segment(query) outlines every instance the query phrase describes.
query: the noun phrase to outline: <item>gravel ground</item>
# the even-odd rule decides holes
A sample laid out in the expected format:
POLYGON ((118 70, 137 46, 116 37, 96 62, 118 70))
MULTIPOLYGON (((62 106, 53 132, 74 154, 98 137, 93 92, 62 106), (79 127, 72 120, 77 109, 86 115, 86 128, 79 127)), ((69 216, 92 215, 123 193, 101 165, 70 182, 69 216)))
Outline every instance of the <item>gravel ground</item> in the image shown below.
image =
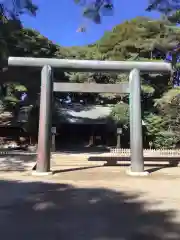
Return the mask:
POLYGON ((147 177, 139 178, 133 178, 126 175, 125 172, 126 168, 94 166, 83 166, 79 167, 62 162, 53 167, 57 171, 55 175, 44 177, 33 177, 29 172, 10 172, 5 171, 0 173, 0 235, 2 240, 9 240, 14 238, 20 240, 37 240, 41 239, 48 240, 110 240, 180 240, 180 192, 178 192, 178 187, 180 183, 180 168, 162 168, 147 177))

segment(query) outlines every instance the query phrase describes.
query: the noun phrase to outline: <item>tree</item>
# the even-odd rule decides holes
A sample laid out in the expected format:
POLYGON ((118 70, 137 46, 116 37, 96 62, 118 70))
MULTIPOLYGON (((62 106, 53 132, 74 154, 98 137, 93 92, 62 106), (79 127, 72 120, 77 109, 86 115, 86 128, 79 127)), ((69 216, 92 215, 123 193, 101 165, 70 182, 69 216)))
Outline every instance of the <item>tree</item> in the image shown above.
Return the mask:
MULTIPOLYGON (((180 40, 179 28, 170 25, 168 21, 164 20, 154 20, 142 17, 138 17, 129 21, 127 21, 114 27, 111 31, 105 33, 103 37, 93 44, 81 47, 62 47, 54 44, 39 33, 29 29, 25 29, 18 25, 18 19, 6 19, 6 21, 1 23, 1 33, 0 45, 2 54, 1 59, 6 59, 9 55, 18 56, 45 57, 50 57, 76 59, 120 60, 131 61, 165 61, 166 54, 174 48, 180 40)), ((170 96, 174 87, 174 83, 169 75, 153 74, 141 74, 142 98, 142 106, 143 118, 148 128, 147 136, 153 143, 153 147, 165 147, 169 146, 174 147, 178 141, 178 136, 180 129, 177 128, 178 115, 174 113, 179 111, 178 105, 179 99, 174 100, 173 105, 168 102, 164 102, 165 95, 170 96)), ((96 96, 92 94, 81 95, 77 93, 73 95, 74 101, 78 101, 78 99, 83 98, 92 104, 107 104, 113 106, 111 117, 117 122, 119 122, 128 128, 128 95, 122 96, 111 94, 96 94, 96 96)), ((31 99, 35 99, 35 94, 39 92, 40 83, 39 79, 40 75, 39 71, 34 69, 20 69, 15 68, 10 71, 11 75, 6 72, 0 72, 1 83, 16 89, 16 85, 11 85, 12 82, 21 85, 25 84, 31 99), (10 79, 8 83, 6 79, 10 79)), ((116 83, 128 81, 128 75, 124 74, 96 73, 64 73, 55 71, 55 78, 62 81, 79 82, 112 83, 116 83)), ((7 96, 5 99, 12 102, 12 97, 7 96)), ((167 60, 171 62, 173 59, 167 60)), ((129 137, 127 129, 127 135, 129 137)))
MULTIPOLYGON (((113 0, 73 0, 74 2, 82 7, 83 7, 83 16, 90 19, 94 22, 98 24, 101 23, 102 17, 111 14, 113 14, 114 4, 113 5, 113 0)), ((8 19, 16 19, 20 17, 18 16, 24 13, 29 13, 33 15, 37 15, 36 14, 38 7, 34 2, 33 0, 12 0, 8 1, 6 0, 2 3, 0 3, 0 11, 3 16, 8 19)), ((148 6, 146 10, 149 11, 157 10, 167 16, 170 21, 174 22, 179 23, 180 19, 180 1, 176 0, 149 0, 149 2, 148 6)))
POLYGON ((160 12, 165 15, 170 22, 176 23, 180 23, 180 1, 178 0, 150 0, 148 8, 145 10, 149 11, 156 10, 160 12))
POLYGON ((16 37, 13 36, 22 28, 21 22, 19 18, 21 14, 26 13, 32 14, 34 16, 36 15, 37 7, 31 0, 6 0, 0 3, 0 58, 1 66, 3 65, 2 61, 7 58, 8 54, 9 56, 9 51, 12 47, 12 45, 15 45, 16 37))
MULTIPOLYGON (((100 22, 101 24, 102 16, 108 15, 113 13, 113 10, 116 6, 113 5, 113 0, 75 0, 73 1, 83 7, 83 16, 90 19, 94 22, 99 24, 100 22)), ((164 15, 166 19, 173 23, 180 23, 180 1, 178 0, 148 0, 148 5, 146 9, 147 11, 151 11, 155 10, 158 11, 164 15)))
POLYGON ((113 9, 114 7, 112 1, 113 0, 74 0, 75 3, 78 4, 83 7, 83 16, 87 18, 88 18, 94 22, 94 23, 99 24, 101 23, 102 17, 103 16, 107 15, 112 14, 113 9))
POLYGON ((173 88, 166 92, 165 92, 161 98, 156 100, 155 103, 159 110, 164 120, 165 118, 167 129, 168 129, 172 130, 174 133, 179 134, 180 130, 180 116, 179 112, 180 108, 180 88, 178 87, 173 89, 173 88))
POLYGON ((19 19, 19 16, 24 13, 28 13, 34 15, 32 16, 36 15, 36 12, 38 8, 37 5, 34 4, 32 0, 12 0, 8 1, 6 0, 1 3, 0 4, 0 15, 4 17, 6 19, 11 19, 16 20, 14 19, 19 19))

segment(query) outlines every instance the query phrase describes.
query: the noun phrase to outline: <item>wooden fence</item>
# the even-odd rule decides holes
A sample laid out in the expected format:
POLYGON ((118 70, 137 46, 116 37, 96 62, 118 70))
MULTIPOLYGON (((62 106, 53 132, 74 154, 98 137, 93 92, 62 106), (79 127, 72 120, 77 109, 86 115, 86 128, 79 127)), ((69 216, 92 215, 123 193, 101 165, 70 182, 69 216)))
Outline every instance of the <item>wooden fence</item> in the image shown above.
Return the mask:
MULTIPOLYGON (((156 157, 154 158, 163 157, 180 157, 180 149, 144 149, 143 152, 144 157, 156 157)), ((113 154, 116 155, 116 154, 121 156, 124 157, 130 157, 131 153, 131 150, 129 149, 123 149, 113 148, 109 151, 113 154)))

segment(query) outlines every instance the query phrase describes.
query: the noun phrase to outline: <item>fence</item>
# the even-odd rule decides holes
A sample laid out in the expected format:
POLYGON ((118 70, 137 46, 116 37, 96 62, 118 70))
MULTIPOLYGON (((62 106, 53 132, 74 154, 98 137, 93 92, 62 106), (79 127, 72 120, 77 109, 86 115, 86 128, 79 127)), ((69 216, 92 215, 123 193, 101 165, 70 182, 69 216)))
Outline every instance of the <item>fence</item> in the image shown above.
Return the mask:
MULTIPOLYGON (((150 158, 150 157, 154 158, 153 157, 157 158, 160 157, 168 157, 166 158, 175 157, 180 157, 180 149, 143 149, 143 156, 146 157, 150 158)), ((121 156, 122 157, 130 157, 131 155, 131 149, 124 149, 112 148, 110 151, 112 154, 117 155, 117 154, 121 156)))

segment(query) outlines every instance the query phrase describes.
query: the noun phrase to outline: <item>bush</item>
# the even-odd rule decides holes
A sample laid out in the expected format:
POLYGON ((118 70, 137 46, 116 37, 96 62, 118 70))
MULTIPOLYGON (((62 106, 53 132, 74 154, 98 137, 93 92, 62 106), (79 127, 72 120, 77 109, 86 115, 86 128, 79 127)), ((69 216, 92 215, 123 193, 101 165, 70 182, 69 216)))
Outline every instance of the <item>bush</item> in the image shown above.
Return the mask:
POLYGON ((111 118, 116 122, 126 128, 128 126, 129 122, 129 105, 125 103, 121 102, 123 103, 119 103, 114 106, 111 113, 111 118))
POLYGON ((146 125, 147 133, 147 135, 151 137, 152 138, 154 138, 158 133, 159 135, 159 132, 164 130, 166 125, 166 123, 162 117, 158 115, 154 114, 150 113, 152 114, 147 115, 144 120, 146 125))
POLYGON ((146 133, 148 137, 149 141, 153 142, 152 143, 152 147, 157 149, 159 148, 163 148, 167 149, 170 148, 175 148, 177 143, 179 142, 179 138, 177 134, 173 131, 172 130, 168 130, 168 122, 167 122, 164 120, 166 119, 161 116, 154 114, 150 113, 145 119, 146 127, 147 132, 146 133))
POLYGON ((159 132, 156 136, 153 142, 154 149, 155 148, 157 148, 162 149, 162 148, 166 149, 170 149, 175 148, 177 143, 179 142, 179 137, 173 132, 169 131, 165 131, 163 132, 159 132))

